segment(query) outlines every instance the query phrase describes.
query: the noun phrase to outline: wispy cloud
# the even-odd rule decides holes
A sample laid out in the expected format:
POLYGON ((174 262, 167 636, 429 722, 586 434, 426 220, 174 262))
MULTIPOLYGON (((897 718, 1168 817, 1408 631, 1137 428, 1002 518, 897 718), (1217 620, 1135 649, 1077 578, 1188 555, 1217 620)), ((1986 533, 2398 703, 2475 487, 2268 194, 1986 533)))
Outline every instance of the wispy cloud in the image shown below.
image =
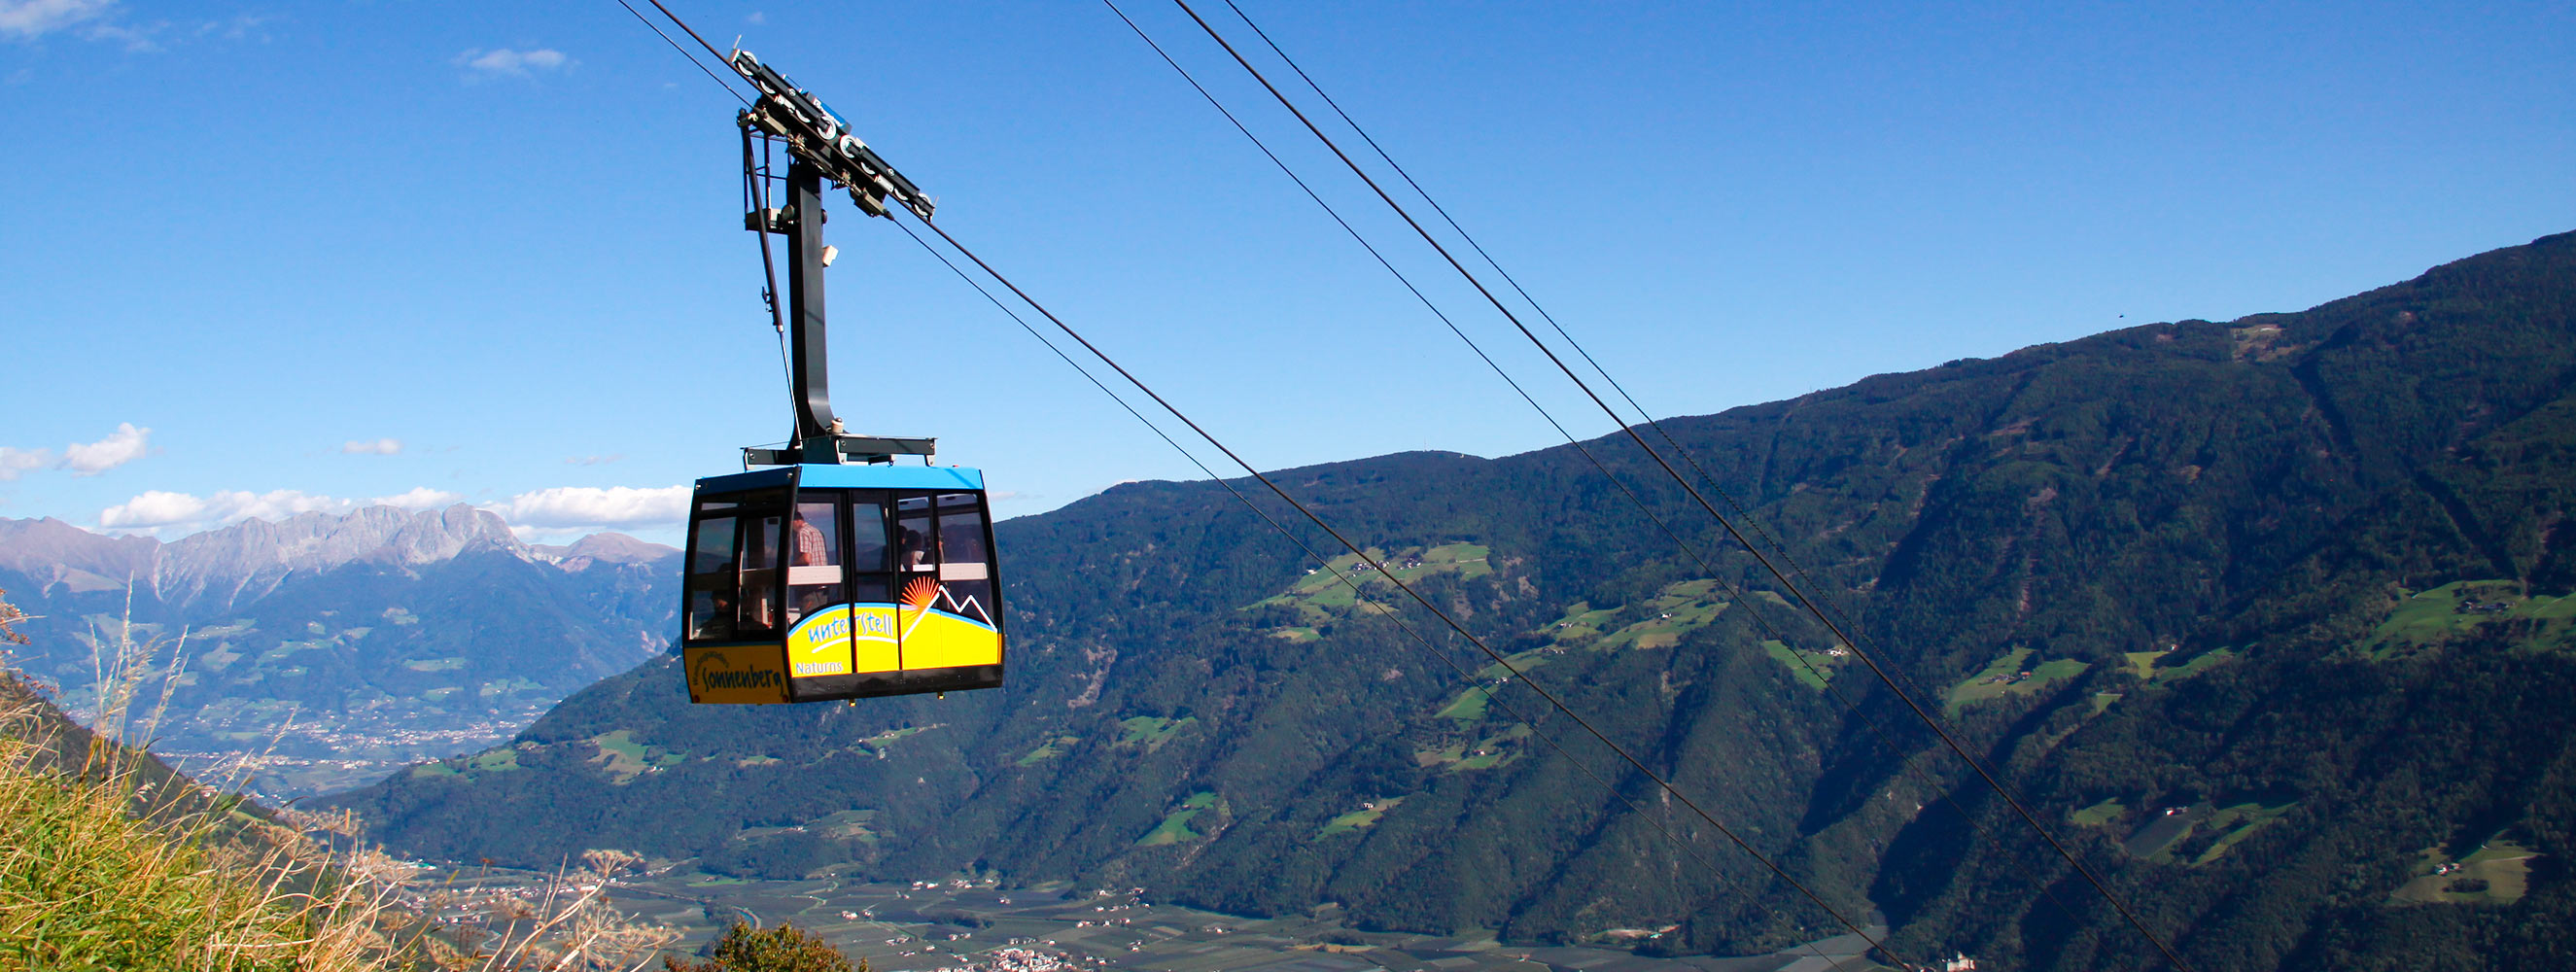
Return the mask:
POLYGON ((122 45, 128 52, 141 53, 157 52, 164 49, 161 40, 173 26, 167 19, 144 23, 130 24, 102 21, 85 26, 79 31, 82 37, 89 40, 110 42, 122 45))
POLYGON ((463 501, 463 496, 458 493, 425 487, 417 487, 404 493, 371 499, 368 504, 418 510, 442 508, 463 501))
POLYGON ((160 490, 147 491, 99 512, 99 527, 113 532, 186 532, 221 527, 249 519, 280 520, 308 512, 343 514, 370 506, 387 506, 413 510, 438 509, 464 500, 462 494, 419 486, 401 494, 365 499, 342 498, 290 490, 277 490, 261 493, 246 491, 219 491, 207 496, 160 490))
MULTIPOLYGON (((217 528, 254 518, 275 521, 311 512, 346 514, 365 507, 387 506, 411 510, 436 510, 464 501, 463 494, 422 486, 395 495, 358 499, 308 493, 296 490, 218 491, 206 496, 153 489, 101 510, 96 521, 102 530, 119 533, 177 534, 217 528)), ((521 538, 593 532, 611 529, 649 529, 678 527, 685 519, 690 487, 677 485, 659 488, 609 487, 560 487, 525 492, 498 502, 476 504, 502 517, 521 538)))
POLYGON ((270 39, 267 31, 261 29, 278 18, 269 15, 241 14, 225 21, 209 21, 199 24, 196 33, 202 37, 219 37, 226 40, 240 40, 255 39, 263 42, 270 39))
POLYGON ((564 460, 566 464, 581 466, 589 466, 602 465, 617 462, 625 457, 621 454, 611 454, 574 457, 569 457, 564 460))
POLYGON ((657 527, 677 525, 685 519, 690 491, 688 486, 677 485, 660 488, 610 487, 559 487, 518 494, 505 501, 485 506, 516 526, 553 531, 588 529, 657 527))
POLYGON ((459 54, 453 61, 476 75, 486 77, 530 77, 537 72, 551 72, 561 70, 575 63, 562 52, 552 49, 517 50, 504 48, 491 50, 471 49, 459 54))
POLYGON ((46 467, 69 470, 76 476, 92 476, 123 465, 150 453, 149 437, 152 430, 121 422, 116 430, 97 442, 67 444, 59 455, 52 449, 26 449, 0 446, 0 481, 14 481, 29 471, 46 467))
POLYGON ((404 445, 399 439, 388 437, 371 440, 351 440, 344 443, 340 450, 344 454, 392 455, 400 453, 404 445))
POLYGON ((29 39, 99 18, 115 7, 115 0, 0 0, 0 35, 10 35, 23 39, 29 39))
POLYGON ((61 466, 80 476, 95 475, 128 463, 147 454, 149 450, 148 439, 151 429, 120 422, 117 430, 98 442, 85 444, 74 443, 66 447, 61 466))
POLYGON ((51 464, 54 460, 50 449, 26 450, 0 446, 0 481, 12 481, 18 479, 25 472, 51 464))
POLYGON ((352 501, 288 490, 254 493, 246 491, 219 491, 208 497, 176 492, 155 490, 141 493, 125 503, 105 508, 99 515, 100 526, 112 530, 130 531, 166 528, 210 528, 252 518, 283 519, 304 512, 341 512, 353 507, 352 501))

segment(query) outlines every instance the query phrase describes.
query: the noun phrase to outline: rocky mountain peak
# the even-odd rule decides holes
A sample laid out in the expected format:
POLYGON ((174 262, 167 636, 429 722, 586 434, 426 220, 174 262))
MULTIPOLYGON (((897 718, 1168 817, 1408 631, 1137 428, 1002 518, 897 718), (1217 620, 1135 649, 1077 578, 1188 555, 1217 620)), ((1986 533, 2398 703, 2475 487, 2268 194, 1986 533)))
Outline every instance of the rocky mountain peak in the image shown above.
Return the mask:
POLYGON ((147 536, 113 536, 95 533, 57 519, 0 520, 0 567, 33 578, 48 588, 58 584, 80 592, 121 588, 131 579, 156 591, 164 601, 177 603, 208 597, 235 602, 267 592, 289 574, 329 570, 363 562, 399 568, 446 561, 470 552, 490 550, 575 571, 596 563, 650 563, 677 551, 620 534, 600 534, 560 547, 531 546, 517 539, 501 516, 464 504, 437 510, 415 511, 376 505, 341 514, 308 511, 281 521, 253 519, 165 543, 147 536))
POLYGON ((676 548, 644 541, 620 533, 601 533, 586 536, 568 546, 532 545, 529 549, 536 558, 554 563, 569 571, 582 570, 595 563, 626 564, 649 564, 680 553, 676 548))

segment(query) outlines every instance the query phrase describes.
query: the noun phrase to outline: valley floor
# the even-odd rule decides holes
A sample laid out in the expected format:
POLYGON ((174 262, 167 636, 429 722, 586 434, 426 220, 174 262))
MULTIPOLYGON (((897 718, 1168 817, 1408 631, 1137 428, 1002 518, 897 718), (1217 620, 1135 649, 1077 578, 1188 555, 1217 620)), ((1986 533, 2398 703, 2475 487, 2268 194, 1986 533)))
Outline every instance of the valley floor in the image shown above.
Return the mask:
MULTIPOLYGON (((1059 885, 1005 890, 965 883, 897 885, 836 880, 762 881, 716 877, 682 866, 617 881, 609 896, 617 907, 645 921, 684 931, 677 949, 688 952, 710 941, 735 919, 766 927, 785 922, 821 935, 879 972, 978 970, 982 972, 1065 972, 1109 969, 1163 972, 1376 972, 1847 972, 1883 969, 1859 957, 1864 947, 1856 936, 1841 936, 1775 955, 1733 958, 1654 959, 1611 948, 1505 945, 1488 934, 1447 937, 1359 932, 1342 926, 1332 905, 1309 914, 1265 920, 1145 902, 1133 889, 1070 889, 1059 885)), ((547 877, 527 871, 471 870, 450 879, 450 889, 501 894, 540 886, 547 877)))

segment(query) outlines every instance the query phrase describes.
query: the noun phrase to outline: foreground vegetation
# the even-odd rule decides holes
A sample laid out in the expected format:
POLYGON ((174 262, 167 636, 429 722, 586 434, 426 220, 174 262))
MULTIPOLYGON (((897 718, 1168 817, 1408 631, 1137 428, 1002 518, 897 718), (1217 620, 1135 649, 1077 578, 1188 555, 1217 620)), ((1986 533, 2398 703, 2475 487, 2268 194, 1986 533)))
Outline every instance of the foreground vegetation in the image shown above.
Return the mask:
MULTIPOLYGON (((98 733, 74 724, 17 675, 0 668, 0 970, 78 969, 377 970, 399 949, 378 927, 386 886, 328 866, 329 848, 240 800, 207 791, 138 750, 120 745, 136 700, 144 646, 127 637, 100 683, 98 733)), ((24 644, 14 625, 21 613, 0 599, 0 643, 24 644)))
MULTIPOLYGON (((636 861, 626 854, 592 853, 536 895, 467 899, 415 880, 415 870, 362 844, 352 817, 272 811, 179 774, 126 740, 151 736, 169 696, 148 683, 159 656, 175 648, 119 629, 104 633, 96 711, 87 726, 72 721, 22 676, 0 666, 0 972, 187 969, 220 972, 375 972, 379 970, 603 970, 637 968, 674 940, 669 933, 629 922, 599 897, 607 879, 636 861)), ((830 965, 737 963, 703 967, 731 972, 802 972, 830 965)), ((0 644, 24 644, 12 623, 23 616, 0 597, 0 644)))

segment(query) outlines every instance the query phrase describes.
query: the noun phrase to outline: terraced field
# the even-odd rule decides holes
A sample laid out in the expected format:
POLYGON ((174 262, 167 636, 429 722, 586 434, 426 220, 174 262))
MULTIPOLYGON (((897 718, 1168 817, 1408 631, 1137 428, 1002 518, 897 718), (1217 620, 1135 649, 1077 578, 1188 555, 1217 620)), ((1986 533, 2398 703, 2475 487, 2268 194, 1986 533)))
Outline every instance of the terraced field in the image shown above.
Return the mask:
POLYGON ((1955 716, 1968 706, 2000 699, 2010 695, 2035 693, 2055 683, 2075 677, 2089 667, 2086 663, 2072 659, 2055 659, 2025 668, 2033 651, 2027 647, 2017 647, 1996 659, 1983 669, 1952 687, 1946 694, 1945 706, 1948 714, 1955 716))
POLYGON ((1371 801, 1359 810, 1337 816, 1326 823, 1317 836, 1318 840, 1329 838, 1342 834, 1353 833, 1372 826, 1386 813, 1402 803, 1407 797, 1394 797, 1371 801))
MULTIPOLYGON (((1327 568, 1311 571, 1284 592, 1247 606, 1243 610, 1282 606, 1295 609, 1300 624, 1271 629, 1269 633, 1294 640, 1312 640, 1316 626, 1366 610, 1345 577, 1376 597, 1403 597, 1386 580, 1387 576, 1408 584, 1437 575, 1455 575, 1463 580, 1492 574, 1489 547, 1467 543, 1455 543, 1428 547, 1366 548, 1368 556, 1387 567, 1382 577, 1357 555, 1346 554, 1329 560, 1327 568)), ((1381 605, 1392 609, 1392 600, 1381 605)))
POLYGON ((1014 764, 1024 767, 1031 766, 1060 755, 1065 748, 1079 741, 1080 737, 1071 735, 1054 736, 1035 749, 1017 759, 1014 764))
POLYGON ((1162 717, 1140 716, 1120 720, 1122 733, 1118 745, 1141 746, 1149 750, 1156 749, 1175 736, 1199 722, 1193 715, 1175 719, 1162 717))
POLYGON ((1162 846, 1195 840, 1205 836, 1190 829, 1189 822, 1204 811, 1217 805, 1218 799, 1214 792, 1201 791, 1192 794, 1153 829, 1135 842, 1139 846, 1162 846))
POLYGON ((599 754, 593 761, 599 763, 615 783, 624 784, 643 774, 665 766, 675 765, 685 760, 685 755, 676 752, 649 747, 632 739, 633 731, 620 729, 590 739, 598 748, 599 754))
POLYGON ((2423 850, 2414 877, 2390 895, 2391 904, 2511 904, 2521 899, 2528 891, 2531 862, 2540 856, 2534 850, 2509 840, 2492 839, 2455 864, 2438 847, 2423 850))
POLYGON ((2525 648, 2564 648, 2576 641, 2576 597, 2526 596, 2521 585, 2510 580, 2456 581, 2427 590, 2405 594, 2391 609, 2388 617, 2362 643, 2362 650, 2373 659, 2386 659, 2429 650, 2507 622, 2536 621, 2522 639, 2525 648))
POLYGON ((2072 822, 2082 826, 2101 827, 2114 823, 2128 812, 2128 807, 2117 798, 2109 798, 2074 812, 2069 816, 2072 822))
POLYGON ((1533 735, 1527 725, 1515 724, 1497 733, 1464 739, 1437 748, 1416 750, 1415 757, 1417 764, 1425 768, 1436 768, 1444 772, 1456 772, 1489 769, 1511 761, 1519 756, 1519 744, 1533 735))

